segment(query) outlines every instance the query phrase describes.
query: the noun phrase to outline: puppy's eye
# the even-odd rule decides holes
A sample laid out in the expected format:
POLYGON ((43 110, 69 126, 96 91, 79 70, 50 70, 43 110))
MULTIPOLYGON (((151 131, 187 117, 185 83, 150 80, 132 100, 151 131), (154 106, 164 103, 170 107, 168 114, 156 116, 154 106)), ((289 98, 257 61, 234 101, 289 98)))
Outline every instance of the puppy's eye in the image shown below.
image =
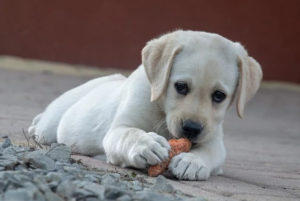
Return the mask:
POLYGON ((220 91, 216 90, 212 95, 212 101, 216 103, 220 103, 226 98, 226 94, 220 91))
POLYGON ((175 85, 174 85, 177 92, 178 93, 184 95, 186 95, 189 91, 189 89, 187 83, 183 82, 176 82, 175 85))

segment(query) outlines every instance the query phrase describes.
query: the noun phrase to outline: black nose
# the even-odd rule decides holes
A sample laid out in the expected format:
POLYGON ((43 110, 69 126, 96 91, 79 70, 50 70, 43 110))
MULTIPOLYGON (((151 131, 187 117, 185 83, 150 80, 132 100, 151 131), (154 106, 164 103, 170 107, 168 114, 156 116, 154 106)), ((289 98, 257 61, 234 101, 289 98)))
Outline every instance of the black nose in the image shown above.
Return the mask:
POLYGON ((193 138, 200 134, 203 129, 202 125, 199 123, 189 120, 185 120, 182 125, 183 135, 188 138, 193 138))

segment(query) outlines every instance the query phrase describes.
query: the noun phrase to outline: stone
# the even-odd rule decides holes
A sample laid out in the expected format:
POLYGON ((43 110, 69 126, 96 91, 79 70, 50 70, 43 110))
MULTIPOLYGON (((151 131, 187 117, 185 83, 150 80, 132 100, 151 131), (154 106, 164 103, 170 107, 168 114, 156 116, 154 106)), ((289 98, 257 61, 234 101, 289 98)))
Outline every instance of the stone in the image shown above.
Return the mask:
POLYGON ((57 172, 49 172, 45 177, 48 182, 50 182, 54 181, 59 182, 63 179, 64 175, 63 173, 57 172))
POLYGON ((4 196, 4 201, 16 200, 20 201, 24 201, 33 200, 33 195, 25 189, 23 189, 11 190, 13 189, 9 190, 5 192, 3 198, 4 196))
POLYGON ((4 150, 0 154, 0 200, 42 200, 40 201, 85 200, 91 201, 106 200, 128 201, 135 200, 151 201, 158 200, 167 200, 180 201, 182 197, 189 198, 185 195, 181 194, 172 187, 163 176, 158 177, 154 185, 147 182, 144 178, 136 175, 129 177, 125 174, 113 173, 102 171, 90 170, 81 164, 75 163, 70 159, 70 151, 65 145, 59 144, 53 144, 49 150, 42 149, 33 151, 26 148, 10 145, 4 149, 1 143, 0 147, 4 150))
POLYGON ((156 181, 153 187, 151 188, 154 190, 160 192, 174 193, 175 191, 175 190, 171 184, 169 184, 167 180, 164 176, 160 175, 156 178, 156 181))
POLYGON ((173 200, 169 198, 171 197, 168 197, 162 194, 156 193, 158 192, 154 192, 147 190, 145 191, 141 191, 137 192, 135 198, 139 200, 148 201, 168 201, 173 200))
POLYGON ((94 183, 86 181, 74 180, 76 181, 63 181, 57 188, 57 189, 56 193, 62 197, 69 199, 74 197, 79 199, 77 200, 79 200, 90 197, 102 199, 103 201, 104 195, 104 186, 94 183))
POLYGON ((88 175, 84 175, 84 179, 86 179, 91 182, 98 183, 100 183, 102 178, 103 177, 98 176, 100 175, 90 174, 86 174, 88 175))
POLYGON ((115 200, 122 196, 127 195, 129 194, 126 191, 122 190, 119 188, 115 186, 105 186, 104 195, 105 199, 114 200, 115 200))
POLYGON ((55 162, 49 157, 45 155, 45 150, 37 150, 35 151, 26 153, 24 157, 24 161, 29 163, 35 167, 36 168, 44 169, 49 170, 54 170, 55 168, 55 162))
POLYGON ((16 155, 17 153, 16 149, 14 148, 16 147, 11 146, 6 148, 5 148, 2 153, 2 155, 16 155))
POLYGON ((130 188, 135 191, 139 191, 143 190, 143 188, 142 184, 138 181, 134 181, 130 182, 130 185, 131 183, 130 188))
POLYGON ((207 199, 200 197, 195 197, 191 198, 185 200, 187 201, 209 201, 207 199))
POLYGON ((101 183, 107 185, 114 185, 118 183, 119 183, 120 178, 120 174, 116 173, 109 173, 105 175, 102 178, 102 179, 101 183))
POLYGON ((128 195, 124 195, 120 197, 119 196, 118 201, 131 201, 134 199, 132 198, 128 195))
POLYGON ((15 201, 13 200, 20 201, 27 201, 31 200, 46 201, 42 193, 36 188, 20 188, 16 189, 10 189, 5 192, 3 198, 4 196, 4 201, 15 201))
POLYGON ((92 197, 88 197, 83 200, 85 201, 102 201, 98 198, 92 197))
POLYGON ((11 170, 15 169, 15 166, 20 163, 19 162, 18 158, 14 155, 4 155, 0 156, 0 167, 4 167, 2 168, 6 170, 11 170))
POLYGON ((23 163, 19 164, 18 163, 14 166, 14 170, 23 171, 28 169, 26 168, 28 168, 26 164, 23 163))
POLYGON ((44 195, 46 200, 49 201, 64 201, 64 199, 56 194, 50 191, 46 191, 44 195))
POLYGON ((7 189, 11 189, 23 187, 24 182, 22 182, 22 178, 17 175, 11 172, 14 172, 12 171, 6 171, 4 172, 0 172, 0 180, 4 182, 6 186, 7 189))
POLYGON ((2 148, 4 148, 4 149, 8 147, 12 146, 11 140, 9 138, 5 138, 4 142, 2 144, 2 148))
POLYGON ((73 194, 74 191, 76 186, 74 185, 72 181, 68 180, 65 180, 57 186, 56 193, 63 198, 70 199, 72 198, 73 194))
POLYGON ((45 177, 46 176, 38 175, 34 177, 33 180, 33 181, 38 188, 42 191, 44 192, 51 191, 45 177))
POLYGON ((51 144, 50 150, 45 154, 54 160, 57 161, 69 162, 68 161, 70 160, 71 152, 71 148, 63 144, 59 144, 56 143, 52 144, 51 144))
MULTIPOLYGON (((89 193, 84 193, 87 195, 93 196, 97 196, 98 198, 102 198, 103 200, 104 195, 105 187, 102 185, 95 183, 87 181, 77 181, 73 182, 75 183, 77 190, 78 193, 78 189, 83 189, 89 193)), ((80 191, 83 192, 85 191, 80 191)))

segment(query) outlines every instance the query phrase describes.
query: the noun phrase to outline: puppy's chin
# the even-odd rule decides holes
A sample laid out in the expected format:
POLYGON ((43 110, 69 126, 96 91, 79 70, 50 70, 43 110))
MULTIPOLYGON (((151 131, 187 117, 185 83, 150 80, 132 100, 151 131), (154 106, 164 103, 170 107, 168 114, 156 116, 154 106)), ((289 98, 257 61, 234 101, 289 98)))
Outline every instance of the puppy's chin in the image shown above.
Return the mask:
POLYGON ((204 129, 200 135, 196 138, 193 140, 192 141, 193 143, 198 144, 203 143, 210 140, 212 138, 213 138, 215 131, 215 129, 204 129))
POLYGON ((203 142, 207 141, 210 137, 208 134, 204 133, 201 134, 195 138, 190 140, 192 141, 191 142, 195 144, 203 143, 203 142))

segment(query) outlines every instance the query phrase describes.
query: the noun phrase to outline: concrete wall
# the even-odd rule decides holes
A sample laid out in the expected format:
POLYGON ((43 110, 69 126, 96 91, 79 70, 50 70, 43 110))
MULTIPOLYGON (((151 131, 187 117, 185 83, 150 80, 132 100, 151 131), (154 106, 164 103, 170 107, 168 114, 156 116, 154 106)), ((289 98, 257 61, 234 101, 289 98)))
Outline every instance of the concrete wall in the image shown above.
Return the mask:
POLYGON ((167 1, 163 0, 130 0, 126 1, 116 0, 88 0, 84 1, 58 0, 47 1, 35 0, 0 0, 0 54, 6 54, 24 57, 66 62, 76 64, 82 64, 105 67, 134 68, 140 63, 140 52, 146 41, 165 32, 178 28, 200 30, 218 33, 233 40, 238 41, 245 45, 251 55, 260 62, 265 73, 265 80, 279 80, 296 82, 300 83, 300 61, 299 57, 300 41, 299 36, 300 0, 275 0, 271 1, 261 0, 233 0, 229 1, 207 0, 187 0, 181 1, 171 0, 167 1))

